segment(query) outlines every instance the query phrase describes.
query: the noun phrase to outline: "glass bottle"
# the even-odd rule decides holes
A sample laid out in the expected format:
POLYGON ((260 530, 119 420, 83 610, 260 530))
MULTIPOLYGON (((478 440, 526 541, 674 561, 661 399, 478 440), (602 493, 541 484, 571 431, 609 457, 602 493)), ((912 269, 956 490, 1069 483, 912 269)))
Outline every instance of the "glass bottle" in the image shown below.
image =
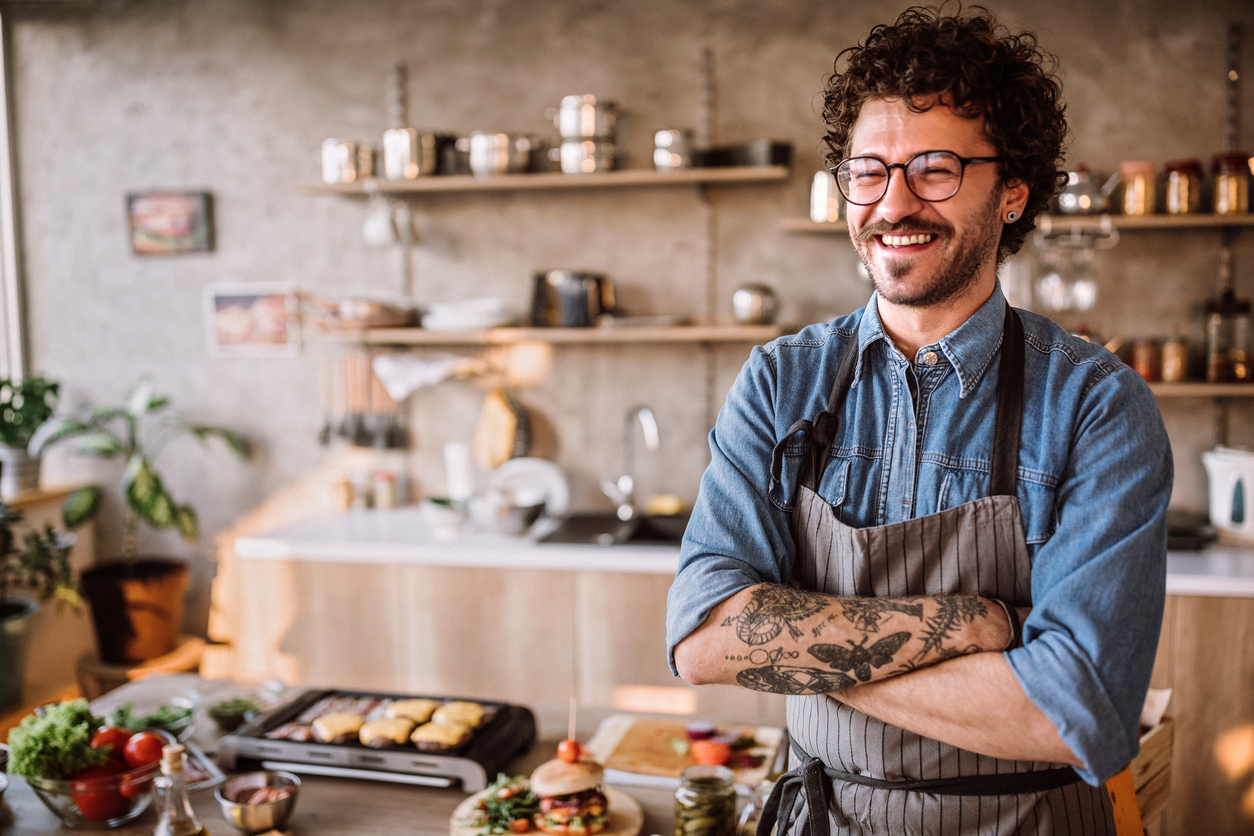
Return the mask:
POLYGON ((160 817, 154 836, 208 836, 208 831, 201 825, 192 809, 187 793, 185 770, 186 756, 184 747, 179 744, 169 744, 162 749, 161 771, 162 776, 153 781, 158 791, 161 807, 160 817))
POLYGON ((1210 300, 1206 305, 1207 323, 1207 382, 1251 381, 1254 377, 1254 370, 1250 362, 1250 301, 1236 298, 1232 290, 1227 290, 1217 299, 1210 300))
POLYGON ((736 808, 736 793, 733 783, 733 772, 725 766, 711 765, 690 766, 682 772, 680 785, 675 792, 675 836, 736 836, 737 827, 736 808))

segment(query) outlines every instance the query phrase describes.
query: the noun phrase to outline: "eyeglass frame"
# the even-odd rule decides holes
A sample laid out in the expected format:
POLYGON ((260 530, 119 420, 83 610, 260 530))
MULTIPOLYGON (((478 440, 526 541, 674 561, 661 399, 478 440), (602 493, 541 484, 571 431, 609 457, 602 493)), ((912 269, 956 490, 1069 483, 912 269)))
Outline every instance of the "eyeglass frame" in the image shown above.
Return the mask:
POLYGON ((874 155, 863 155, 844 159, 835 165, 827 168, 833 177, 842 196, 852 205, 863 206, 873 205, 883 199, 889 189, 893 169, 898 168, 902 170, 906 187, 917 198, 926 202, 943 202, 952 198, 957 194, 965 180, 965 171, 968 165, 975 163, 1000 162, 1005 158, 1001 156, 983 157, 985 156, 964 157, 946 149, 932 149, 917 153, 902 163, 889 163, 874 155), (961 166, 957 185, 952 193, 944 198, 933 199, 924 197, 918 194, 911 183, 908 174, 908 166, 920 157, 937 153, 949 154, 960 162, 961 166), (852 200, 843 188, 838 170, 847 163, 861 159, 874 160, 884 166, 886 170, 883 192, 874 200, 867 203, 860 203, 852 200))

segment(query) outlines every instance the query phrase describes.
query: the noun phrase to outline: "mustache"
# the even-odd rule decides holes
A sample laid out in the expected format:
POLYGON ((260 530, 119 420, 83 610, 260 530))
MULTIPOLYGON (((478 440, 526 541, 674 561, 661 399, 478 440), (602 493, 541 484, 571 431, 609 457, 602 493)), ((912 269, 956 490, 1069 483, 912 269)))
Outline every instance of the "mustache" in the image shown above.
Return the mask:
POLYGON ((939 237, 947 236, 952 233, 952 228, 947 225, 926 221, 912 221, 904 223, 892 223, 881 220, 867 225, 857 232, 855 240, 860 243, 870 242, 874 237, 881 235, 889 235, 902 236, 918 234, 935 234, 939 237))

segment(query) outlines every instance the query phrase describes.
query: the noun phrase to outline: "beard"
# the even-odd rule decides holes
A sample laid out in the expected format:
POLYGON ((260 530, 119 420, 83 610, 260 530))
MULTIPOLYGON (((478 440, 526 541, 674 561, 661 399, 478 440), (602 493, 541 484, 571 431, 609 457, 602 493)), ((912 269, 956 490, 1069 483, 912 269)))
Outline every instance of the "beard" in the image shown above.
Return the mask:
POLYGON ((895 224, 879 221, 862 228, 856 235, 853 242, 859 257, 871 278, 878 295, 887 301, 904 307, 930 307, 944 302, 961 294, 975 282, 980 270, 990 258, 995 258, 1001 232, 998 222, 997 209, 1001 199, 1001 190, 996 190, 972 218, 973 224, 965 235, 958 236, 952 225, 942 222, 907 219, 895 224), (889 258, 882 268, 872 257, 876 235, 908 235, 931 232, 937 236, 934 245, 948 248, 948 252, 942 254, 942 261, 931 274, 911 284, 899 281, 916 268, 915 257, 889 258))

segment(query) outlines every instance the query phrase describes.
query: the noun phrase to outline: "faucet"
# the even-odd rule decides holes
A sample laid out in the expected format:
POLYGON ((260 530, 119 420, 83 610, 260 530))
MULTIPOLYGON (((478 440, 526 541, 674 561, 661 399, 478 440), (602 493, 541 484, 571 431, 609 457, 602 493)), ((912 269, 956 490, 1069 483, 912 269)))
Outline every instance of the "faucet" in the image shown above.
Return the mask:
POLYGON ((622 438, 622 457, 623 471, 617 480, 602 479, 600 485, 603 492, 617 504, 617 517, 623 521, 629 521, 637 515, 634 503, 635 483, 635 436, 634 427, 638 421, 642 430, 645 446, 648 451, 656 451, 659 447, 659 436, 657 424, 653 411, 647 406, 640 405, 629 409, 624 418, 622 438))

